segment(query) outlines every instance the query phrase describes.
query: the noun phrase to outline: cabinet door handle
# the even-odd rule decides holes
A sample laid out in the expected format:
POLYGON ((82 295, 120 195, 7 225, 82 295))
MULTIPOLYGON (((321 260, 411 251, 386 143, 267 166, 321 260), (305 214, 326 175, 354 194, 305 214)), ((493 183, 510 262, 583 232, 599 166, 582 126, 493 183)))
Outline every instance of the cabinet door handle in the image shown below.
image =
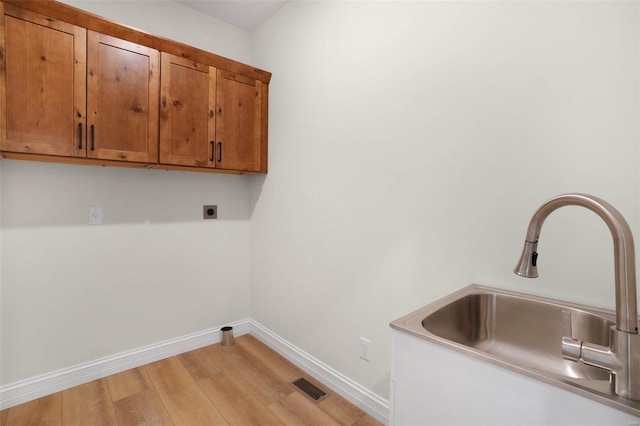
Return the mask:
POLYGON ((83 135, 82 133, 83 125, 84 124, 80 123, 78 125, 78 138, 79 140, 78 149, 82 149, 83 147, 83 135))
POLYGON ((222 142, 218 142, 218 162, 221 162, 222 160, 222 142))
POLYGON ((91 137, 91 144, 90 149, 93 151, 95 148, 95 130, 94 125, 91 125, 90 129, 91 137))
POLYGON ((214 162, 215 150, 215 142, 213 141, 210 142, 211 146, 211 154, 210 161, 214 162))

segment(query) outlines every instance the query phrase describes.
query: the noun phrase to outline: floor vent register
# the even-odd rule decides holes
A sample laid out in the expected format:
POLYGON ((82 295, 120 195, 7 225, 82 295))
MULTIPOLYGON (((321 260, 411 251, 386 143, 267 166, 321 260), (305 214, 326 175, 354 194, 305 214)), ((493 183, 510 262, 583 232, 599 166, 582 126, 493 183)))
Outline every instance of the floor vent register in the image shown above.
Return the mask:
POLYGON ((315 401, 319 401, 326 397, 327 393, 322 390, 314 385, 304 378, 300 378, 292 383, 292 384, 304 393, 315 401))

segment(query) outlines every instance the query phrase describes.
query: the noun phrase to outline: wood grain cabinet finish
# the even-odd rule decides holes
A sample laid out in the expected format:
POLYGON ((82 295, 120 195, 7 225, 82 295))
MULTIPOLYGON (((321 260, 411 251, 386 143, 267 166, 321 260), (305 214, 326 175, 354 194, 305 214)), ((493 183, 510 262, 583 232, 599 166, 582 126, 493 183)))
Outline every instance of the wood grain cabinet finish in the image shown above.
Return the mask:
POLYGON ((216 145, 217 150, 215 159, 217 167, 234 170, 260 171, 260 160, 261 129, 263 107, 262 102, 262 85, 260 81, 218 69, 217 73, 216 98, 216 145))
POLYGON ((263 114, 262 91, 262 82, 252 78, 225 71, 169 54, 162 53, 160 139, 160 163, 164 165, 176 165, 213 168, 238 171, 261 172, 261 150, 263 114))
POLYGON ((156 50, 91 31, 8 5, 4 5, 4 30, 5 42, 4 67, 0 67, 1 90, 6 94, 2 98, 2 133, 0 143, 0 150, 14 152, 149 163, 157 162, 159 54, 156 50))
POLYGON ((3 36, 0 60, 0 150, 27 153, 78 157, 85 155, 86 139, 86 30, 79 27, 0 3, 0 32, 3 36))
POLYGON ((267 173, 268 93, 270 73, 188 46, 120 25, 52 0, 0 0, 0 158, 118 166, 232 173, 267 173))
POLYGON ((216 73, 215 68, 162 52, 160 136, 160 163, 167 165, 176 165, 198 167, 214 167, 215 115, 214 117, 215 99, 216 73))
POLYGON ((158 101, 159 79, 159 51, 150 48, 88 30, 88 74, 87 78, 88 132, 87 156, 91 158, 149 163, 158 162, 158 101))

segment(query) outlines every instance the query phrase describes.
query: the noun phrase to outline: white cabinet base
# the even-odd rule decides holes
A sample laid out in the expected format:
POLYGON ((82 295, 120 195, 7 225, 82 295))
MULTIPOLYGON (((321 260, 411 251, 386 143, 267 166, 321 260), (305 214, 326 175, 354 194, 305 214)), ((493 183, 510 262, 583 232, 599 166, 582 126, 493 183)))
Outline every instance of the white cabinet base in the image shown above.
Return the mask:
POLYGON ((392 330, 393 342, 391 384, 390 425, 405 426, 438 425, 577 425, 640 426, 639 418, 592 400, 466 355, 451 350, 396 330, 392 330))

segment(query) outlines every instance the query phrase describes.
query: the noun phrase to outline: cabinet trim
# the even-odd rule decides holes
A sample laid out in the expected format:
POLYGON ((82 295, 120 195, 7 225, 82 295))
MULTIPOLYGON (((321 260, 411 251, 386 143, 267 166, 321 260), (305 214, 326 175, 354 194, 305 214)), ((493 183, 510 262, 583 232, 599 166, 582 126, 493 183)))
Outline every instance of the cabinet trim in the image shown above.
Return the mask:
POLYGON ((260 163, 259 172, 267 174, 268 170, 268 122, 269 84, 262 84, 262 98, 261 103, 262 107, 261 128, 260 151, 260 163))
POLYGON ((0 159, 13 160, 20 160, 79 165, 109 166, 155 170, 177 171, 200 172, 214 173, 219 174, 248 175, 261 173, 263 172, 218 169, 214 168, 196 167, 173 165, 154 163, 145 163, 96 159, 46 155, 10 152, 2 151, 0 154, 0 159))
POLYGON ((5 18, 4 20, 6 5, 0 1, 0 148, 1 150, 6 141, 7 118, 7 105, 6 98, 7 94, 6 89, 6 55, 5 48, 6 44, 5 35, 5 18))

